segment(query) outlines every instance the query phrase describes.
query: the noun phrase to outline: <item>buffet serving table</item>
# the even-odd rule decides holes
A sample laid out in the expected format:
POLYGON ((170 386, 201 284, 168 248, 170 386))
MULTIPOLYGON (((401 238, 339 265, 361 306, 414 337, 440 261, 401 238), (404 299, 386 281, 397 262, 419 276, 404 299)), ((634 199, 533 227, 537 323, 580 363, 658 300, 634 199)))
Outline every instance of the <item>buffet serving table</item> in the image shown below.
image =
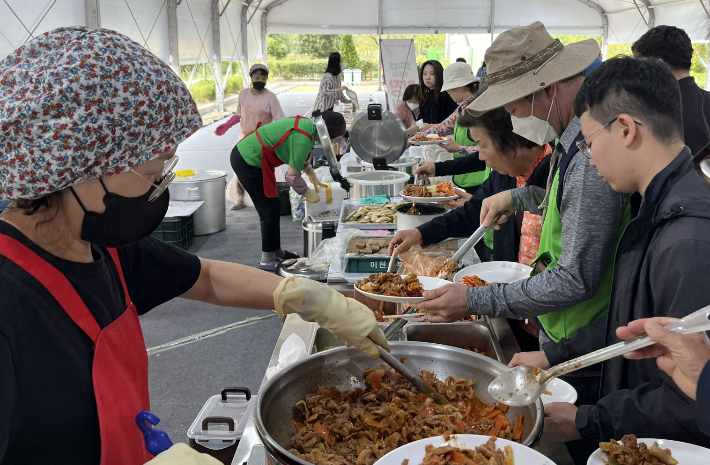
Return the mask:
MULTIPOLYGON (((285 340, 293 334, 298 335, 305 343, 310 354, 340 343, 333 338, 329 340, 327 331, 322 330, 316 323, 305 322, 298 315, 292 314, 287 316, 269 362, 269 368, 278 365, 278 358, 281 347, 285 340)), ((248 418, 244 432, 232 462, 233 465, 267 465, 265 453, 257 435, 253 419, 253 408, 256 396, 254 396, 249 409, 245 414, 248 418)), ((476 323, 489 329, 492 336, 493 353, 489 355, 506 364, 520 349, 515 339, 507 320, 500 318, 485 318, 476 323)), ((571 458, 563 444, 536 445, 535 449, 547 456, 558 465, 573 465, 571 458)), ((335 279, 329 281, 329 285, 347 296, 353 296, 353 284, 335 279)), ((436 324, 414 323, 403 327, 402 332, 410 325, 423 326, 436 326, 436 324)), ((261 387, 265 385, 268 380, 265 375, 261 387)))

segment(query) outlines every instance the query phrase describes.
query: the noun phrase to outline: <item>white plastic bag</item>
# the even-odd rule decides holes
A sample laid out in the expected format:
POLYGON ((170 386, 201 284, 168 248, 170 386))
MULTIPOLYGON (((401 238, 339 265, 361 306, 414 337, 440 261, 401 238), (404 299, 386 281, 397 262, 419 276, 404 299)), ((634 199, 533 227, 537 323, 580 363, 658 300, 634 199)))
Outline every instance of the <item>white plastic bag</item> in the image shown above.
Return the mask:
POLYGON ((291 187, 289 189, 289 199, 291 206, 291 211, 292 217, 294 222, 300 222, 304 219, 305 215, 305 209, 303 197, 299 194, 291 187))
POLYGON ((307 357, 308 355, 304 341, 297 334, 291 334, 283 343, 279 353, 278 364, 273 367, 267 368, 266 373, 267 378, 271 379, 275 374, 296 362, 307 357))

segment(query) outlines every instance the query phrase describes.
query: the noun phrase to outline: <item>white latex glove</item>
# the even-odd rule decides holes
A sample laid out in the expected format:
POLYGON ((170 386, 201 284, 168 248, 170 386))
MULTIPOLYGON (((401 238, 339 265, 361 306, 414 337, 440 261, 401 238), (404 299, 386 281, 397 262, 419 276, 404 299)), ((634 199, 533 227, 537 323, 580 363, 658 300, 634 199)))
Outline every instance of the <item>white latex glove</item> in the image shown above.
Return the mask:
POLYGON ((424 124, 423 120, 418 120, 414 123, 421 129, 424 126, 425 122, 424 124))
POLYGON ((317 203, 320 201, 320 197, 316 191, 310 188, 309 188, 304 196, 305 200, 310 203, 317 203))
POLYGON ((169 449, 148 462, 144 465, 223 465, 220 461, 208 455, 200 453, 189 447, 187 444, 181 443, 174 445, 169 449))
POLYGON ((389 346, 382 331, 378 325, 373 312, 363 304, 351 298, 347 298, 338 292, 323 284, 304 278, 289 277, 281 281, 273 294, 276 313, 282 318, 291 313, 297 313, 304 321, 315 322, 349 344, 365 352, 371 358, 376 360, 379 356, 379 351, 373 341, 389 351, 389 346))

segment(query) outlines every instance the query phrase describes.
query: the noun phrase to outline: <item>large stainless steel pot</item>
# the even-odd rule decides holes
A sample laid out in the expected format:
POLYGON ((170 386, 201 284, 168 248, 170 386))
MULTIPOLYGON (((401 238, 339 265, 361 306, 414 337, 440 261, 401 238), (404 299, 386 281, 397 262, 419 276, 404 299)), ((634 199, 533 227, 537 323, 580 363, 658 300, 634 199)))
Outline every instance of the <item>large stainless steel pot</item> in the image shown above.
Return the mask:
MULTIPOLYGON (((362 377, 363 370, 385 364, 380 360, 371 360, 359 350, 352 348, 339 348, 317 354, 300 361, 277 374, 262 388, 255 412, 255 424, 259 438, 274 462, 286 465, 310 465, 289 452, 294 431, 290 421, 294 418, 295 404, 323 386, 335 386, 342 390, 352 390, 358 387, 365 387, 362 377)), ((406 357, 407 365, 434 372, 442 380, 449 376, 478 380, 475 390, 477 396, 487 404, 495 401, 487 394, 487 385, 506 370, 506 366, 488 357, 465 350, 442 345, 419 342, 390 342, 392 354, 397 358, 406 357)), ((523 445, 531 446, 539 440, 543 424, 543 403, 539 400, 535 404, 520 408, 510 408, 506 415, 514 422, 517 414, 521 414, 524 420, 523 445)))
POLYGON ((365 171, 349 175, 347 179, 350 185, 350 190, 349 195, 350 199, 359 199, 376 195, 384 194, 391 198, 399 195, 409 181, 410 177, 407 173, 396 171, 375 170, 377 171, 365 171))
MULTIPOLYGON (((388 167, 393 168, 397 171, 403 172, 412 175, 414 168, 420 160, 418 158, 410 157, 401 157, 397 161, 388 164, 388 167)), ((363 160, 361 164, 362 168, 362 171, 374 171, 374 165, 371 163, 363 160)))
POLYGON ((413 229, 432 220, 436 217, 444 215, 448 210, 443 206, 432 203, 417 203, 416 208, 421 214, 412 214, 408 213, 413 203, 406 203, 397 207, 396 206, 397 216, 397 227, 398 231, 413 229))
POLYGON ((214 170, 196 171, 194 176, 184 177, 176 177, 169 187, 171 200, 180 201, 204 201, 203 205, 196 211, 193 217, 195 235, 205 235, 215 233, 226 229, 226 206, 225 195, 227 172, 214 170))

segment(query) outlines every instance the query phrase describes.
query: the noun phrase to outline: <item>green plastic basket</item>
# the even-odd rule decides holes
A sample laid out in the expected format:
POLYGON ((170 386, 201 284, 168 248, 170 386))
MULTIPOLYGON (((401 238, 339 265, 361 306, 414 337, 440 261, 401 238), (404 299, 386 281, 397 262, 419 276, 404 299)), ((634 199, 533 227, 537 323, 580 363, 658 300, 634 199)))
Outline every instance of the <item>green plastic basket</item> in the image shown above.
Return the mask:
POLYGON ((161 223, 151 235, 153 237, 163 242, 177 247, 186 250, 194 243, 194 225, 192 215, 185 217, 176 217, 164 218, 161 223))

